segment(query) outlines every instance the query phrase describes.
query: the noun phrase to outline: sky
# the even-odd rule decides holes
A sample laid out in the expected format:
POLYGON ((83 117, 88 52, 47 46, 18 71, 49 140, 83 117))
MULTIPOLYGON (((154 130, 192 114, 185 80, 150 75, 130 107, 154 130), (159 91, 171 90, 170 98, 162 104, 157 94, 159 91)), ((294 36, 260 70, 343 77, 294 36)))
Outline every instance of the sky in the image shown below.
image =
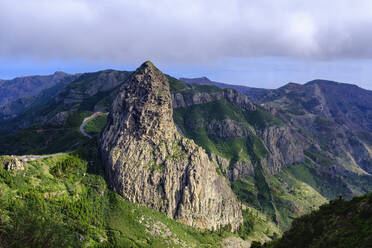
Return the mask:
POLYGON ((0 0, 0 79, 8 79, 18 76, 48 74, 58 71, 73 73, 108 69, 133 70, 146 60, 150 60, 165 73, 178 77, 193 77, 206 76, 212 80, 255 87, 276 88, 290 82, 304 83, 311 80, 320 78, 355 84, 367 89, 372 89, 372 0, 314 0, 310 1, 296 0, 158 0, 18 0, 14 1, 0 0))

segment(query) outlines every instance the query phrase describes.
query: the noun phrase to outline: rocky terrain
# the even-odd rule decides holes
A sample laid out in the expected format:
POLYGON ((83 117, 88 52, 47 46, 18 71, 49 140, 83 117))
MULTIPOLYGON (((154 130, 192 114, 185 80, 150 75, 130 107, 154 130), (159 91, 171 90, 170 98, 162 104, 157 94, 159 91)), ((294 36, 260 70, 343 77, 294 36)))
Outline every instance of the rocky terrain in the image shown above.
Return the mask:
MULTIPOLYGON (((119 240, 132 245, 139 240, 125 240, 132 235, 143 239, 138 247, 155 247, 152 238, 165 240, 169 236, 175 241, 165 243, 161 246, 198 247, 200 239, 207 244, 231 246, 248 245, 254 241, 263 242, 277 238, 284 231, 289 229, 294 219, 317 209, 323 204, 342 195, 346 199, 372 192, 372 150, 371 115, 372 103, 371 92, 352 85, 320 80, 316 80, 303 85, 291 83, 274 90, 254 89, 242 86, 231 86, 211 81, 205 78, 178 80, 159 71, 148 61, 135 72, 116 71, 110 70, 81 74, 76 79, 60 88, 49 88, 32 97, 33 103, 27 106, 29 97, 16 100, 25 107, 9 118, 1 120, 0 153, 10 155, 41 154, 39 159, 24 162, 23 171, 7 170, 9 157, 4 160, 2 178, 7 186, 1 186, 4 198, 17 190, 22 180, 33 182, 29 163, 42 163, 43 158, 54 164, 55 155, 44 157, 45 154, 75 151, 100 147, 103 166, 108 176, 107 183, 125 199, 129 200, 130 211, 135 211, 132 204, 139 204, 156 210, 182 226, 163 225, 167 221, 156 219, 150 223, 150 215, 144 219, 126 215, 126 226, 140 221, 144 233, 152 236, 150 241, 135 232, 128 234, 123 228, 118 232, 101 229, 88 240, 100 240, 93 236, 105 237, 119 240), (215 232, 203 234, 203 238, 191 241, 184 239, 187 226, 218 231, 218 239, 215 232), (81 122, 96 112, 110 112, 109 117, 101 116, 89 121, 83 128, 93 139, 83 136, 79 130, 81 122), (22 174, 25 179, 13 181, 9 178, 14 174, 22 174), (211 234, 217 242, 209 240, 211 234), (235 230, 237 234, 231 235, 230 230, 235 230)), ((59 183, 85 176, 81 173, 57 163, 58 173, 53 175, 59 177, 65 173, 69 176, 61 179, 59 183)), ((66 192, 70 192, 79 181, 66 183, 66 192)), ((103 206, 114 199, 103 198, 97 202, 103 206)), ((94 205, 97 200, 88 194, 84 196, 94 205)), ((102 168, 98 154, 93 165, 102 168)), ((82 193, 78 187, 71 199, 82 193)), ((89 193, 91 184, 87 182, 84 187, 89 193)), ((114 215, 110 228, 117 225, 114 215)), ((199 231, 193 231, 193 235, 199 236, 199 231)), ((90 168, 83 173, 92 173, 90 168)), ((98 228, 97 223, 89 224, 98 228)))
POLYGON ((202 77, 198 78, 180 78, 180 80, 190 84, 206 85, 213 86, 217 86, 217 87, 225 89, 225 88, 234 89, 248 96, 250 100, 254 102, 259 99, 264 95, 266 94, 268 90, 266 89, 249 87, 240 85, 238 85, 223 83, 212 81, 208 78, 206 77, 202 77))
POLYGON ((107 124, 101 136, 101 150, 104 163, 109 175, 109 179, 117 191, 126 198, 134 202, 142 202, 152 208, 166 213, 169 217, 174 218, 185 224, 201 228, 214 230, 229 225, 232 230, 237 230, 242 222, 242 216, 239 203, 224 178, 216 173, 216 167, 209 159, 206 153, 192 141, 185 138, 178 133, 173 122, 172 107, 172 101, 167 78, 148 61, 137 70, 120 89, 118 95, 114 100, 107 124))

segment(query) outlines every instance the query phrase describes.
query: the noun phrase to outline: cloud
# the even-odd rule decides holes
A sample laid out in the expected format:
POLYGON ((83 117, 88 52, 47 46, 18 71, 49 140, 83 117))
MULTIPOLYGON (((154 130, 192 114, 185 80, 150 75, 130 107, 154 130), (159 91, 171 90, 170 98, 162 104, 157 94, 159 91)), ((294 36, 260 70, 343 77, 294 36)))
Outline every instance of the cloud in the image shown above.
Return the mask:
POLYGON ((372 2, 368 0, 351 1, 347 0, 315 0, 311 1, 289 0, 203 0, 186 1, 180 0, 104 0, 20 0, 16 1, 0 0, 0 58, 28 58, 44 60, 61 59, 105 60, 123 62, 133 62, 148 59, 164 62, 212 61, 223 58, 234 57, 242 58, 276 56, 322 60, 345 58, 372 58, 372 2))

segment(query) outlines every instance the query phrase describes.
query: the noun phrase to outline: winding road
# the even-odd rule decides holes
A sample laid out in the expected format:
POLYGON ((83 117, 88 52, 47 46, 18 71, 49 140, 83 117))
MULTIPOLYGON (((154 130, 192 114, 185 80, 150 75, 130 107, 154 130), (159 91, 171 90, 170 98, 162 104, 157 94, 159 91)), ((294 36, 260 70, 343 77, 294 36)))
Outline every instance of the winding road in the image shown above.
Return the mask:
MULTIPOLYGON (((67 155, 72 153, 75 151, 71 151, 67 152, 64 152, 52 154, 42 155, 32 155, 30 154, 28 155, 14 156, 25 162, 39 159, 46 158, 58 155, 67 155)), ((96 112, 91 115, 85 118, 80 126, 80 131, 82 134, 90 139, 92 138, 92 136, 85 132, 84 129, 85 126, 89 121, 94 119, 99 116, 107 114, 108 113, 96 112)), ((9 156, 13 156, 15 155, 11 155, 9 156)))
MULTIPOLYGON (((25 161, 30 161, 39 159, 46 158, 59 155, 67 155, 72 153, 75 151, 71 151, 69 152, 64 152, 51 154, 43 155, 27 155, 15 156, 18 158, 22 161, 27 162, 25 161)), ((13 156, 15 155, 10 155, 13 156)))
POLYGON ((91 115, 85 118, 82 123, 80 127, 80 131, 82 134, 90 139, 92 138, 92 136, 85 132, 84 129, 85 125, 91 120, 95 119, 96 117, 104 115, 105 113, 100 112, 96 112, 91 115))

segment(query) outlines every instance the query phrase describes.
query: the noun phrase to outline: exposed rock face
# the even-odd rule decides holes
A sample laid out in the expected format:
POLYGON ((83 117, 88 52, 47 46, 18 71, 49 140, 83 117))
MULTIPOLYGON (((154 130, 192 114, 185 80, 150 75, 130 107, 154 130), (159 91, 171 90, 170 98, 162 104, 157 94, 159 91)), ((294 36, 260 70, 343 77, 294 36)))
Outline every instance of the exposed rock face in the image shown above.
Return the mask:
POLYGON ((248 176, 254 176, 254 167, 251 161, 249 160, 241 160, 237 161, 232 164, 231 163, 228 159, 224 158, 213 153, 212 152, 209 156, 212 161, 218 165, 220 169, 224 176, 226 176, 230 181, 234 181, 248 176))
POLYGON ((302 146, 297 143, 294 137, 291 133, 289 127, 281 127, 273 126, 265 129, 262 134, 261 137, 266 146, 270 153, 267 159, 268 166, 266 167, 268 171, 267 172, 271 174, 275 174, 279 172, 283 167, 287 167, 295 163, 304 162, 304 152, 302 146))
POLYGON ((216 135, 220 138, 243 137, 247 136, 251 133, 248 127, 244 126, 243 124, 233 120, 229 119, 226 119, 221 121, 213 120, 207 125, 207 128, 208 134, 216 135))
POLYGON ((224 99, 229 102, 236 105, 241 107, 246 110, 251 111, 255 110, 256 108, 254 104, 252 104, 248 97, 237 91, 232 89, 224 89, 223 91, 207 93, 208 92, 190 92, 192 93, 185 92, 172 94, 173 106, 174 108, 191 106, 198 104, 203 104, 224 99))
POLYGON ((2 163, 4 167, 4 169, 9 170, 7 171, 14 170, 24 170, 24 165, 18 158, 14 156, 10 156, 3 160, 2 163))
POLYGON ((258 98, 259 99, 269 91, 268 89, 255 88, 239 85, 234 85, 228 84, 212 81, 206 77, 202 77, 200 78, 180 78, 181 81, 192 84, 206 85, 215 86, 221 88, 225 88, 234 89, 238 91, 247 96, 250 100, 255 102, 258 98))
MULTIPOLYGON (((354 85, 346 84, 323 80, 315 80, 303 85, 291 83, 275 90, 272 90, 260 100, 262 106, 284 122, 298 133, 292 138, 300 143, 303 143, 302 147, 310 158, 321 167, 326 166, 334 166, 338 169, 328 171, 333 176, 337 175, 344 180, 348 178, 344 176, 345 169, 353 173, 361 174, 372 173, 372 162, 371 137, 372 123, 371 119, 372 113, 372 91, 362 89, 354 85), (320 157, 314 154, 321 154, 320 157)), ((322 167, 320 171, 324 171, 322 167)))
POLYGON ((148 206, 165 213, 170 217, 178 220, 183 223, 203 229, 215 229, 230 224, 233 230, 237 229, 242 221, 242 216, 240 206, 225 179, 217 174, 215 164, 211 162, 203 149, 190 140, 185 138, 177 132, 173 119, 172 101, 167 78, 149 62, 146 62, 135 72, 121 88, 113 103, 107 123, 101 137, 101 149, 103 160, 107 170, 110 181, 115 189, 123 196, 133 202, 142 202, 148 206))

